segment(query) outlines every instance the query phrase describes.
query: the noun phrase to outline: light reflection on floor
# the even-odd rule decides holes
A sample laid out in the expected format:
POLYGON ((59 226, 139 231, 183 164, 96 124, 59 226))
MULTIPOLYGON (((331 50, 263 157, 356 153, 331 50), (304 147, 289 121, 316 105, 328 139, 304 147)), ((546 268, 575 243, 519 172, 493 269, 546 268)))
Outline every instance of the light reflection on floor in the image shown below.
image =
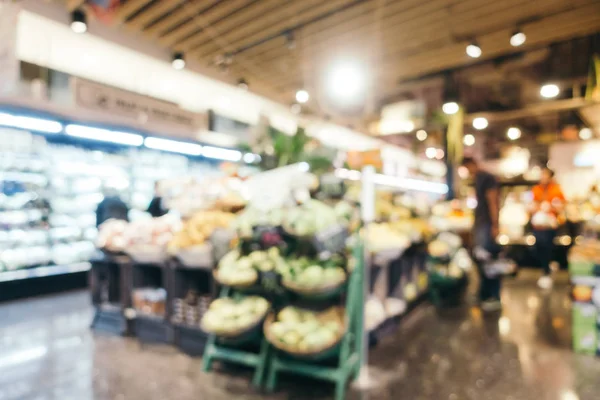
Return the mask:
MULTIPOLYGON (((407 319, 396 336, 386 339, 370 353, 371 372, 378 384, 368 394, 350 393, 349 399, 514 400, 593 400, 600 398, 600 359, 572 354, 570 347, 570 308, 564 276, 552 292, 541 292, 535 285, 536 274, 525 270, 517 280, 506 282, 503 294, 503 313, 488 315, 471 306, 439 313, 430 306, 422 307, 407 319)), ((200 361, 186 356, 167 346, 141 346, 136 340, 120 338, 91 332, 88 327, 92 315, 87 292, 79 292, 0 305, 0 400, 119 400, 158 399, 162 400, 289 399, 330 399, 331 386, 292 381, 283 384, 288 390, 267 396, 248 389, 248 375, 239 371, 211 374, 200 373, 200 361)))

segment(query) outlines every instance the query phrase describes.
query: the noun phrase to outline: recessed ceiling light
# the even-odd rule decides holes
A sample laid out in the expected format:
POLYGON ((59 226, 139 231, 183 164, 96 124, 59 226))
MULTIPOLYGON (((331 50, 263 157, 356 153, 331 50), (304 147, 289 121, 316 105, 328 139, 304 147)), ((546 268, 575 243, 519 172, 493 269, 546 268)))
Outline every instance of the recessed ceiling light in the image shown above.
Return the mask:
POLYGON ((428 135, 426 131, 421 129, 416 132, 416 137, 419 141, 423 141, 427 139, 428 135))
POLYGON ((309 93, 305 90, 298 90, 295 95, 297 102, 302 104, 307 102, 308 101, 310 97, 309 93))
POLYGON ((463 141, 464 145, 469 146, 473 146, 475 143, 475 139, 474 135, 470 134, 468 134, 464 136, 463 141))
POLYGON ((510 44, 514 47, 518 47, 523 45, 526 41, 526 36, 522 31, 518 30, 512 34, 512 35, 510 39, 510 44))
POLYGON ((452 102, 447 102, 443 104, 442 109, 445 114, 451 115, 456 113, 459 111, 459 107, 458 103, 451 101, 452 102))
POLYGON ((478 117, 473 120, 473 127, 478 130, 482 130, 488 127, 488 121, 486 118, 482 117, 478 117))
POLYGON ((186 65, 183 53, 179 52, 173 54, 172 63, 173 68, 177 69, 178 70, 182 70, 185 66, 186 65))
POLYGON ((478 58, 482 55, 482 51, 481 47, 476 43, 478 42, 471 42, 466 48, 466 53, 469 57, 474 58, 478 58))
POLYGON ((507 131, 507 137, 511 140, 516 140, 520 138, 522 133, 520 129, 516 127, 510 127, 507 131))
POLYGON ((584 127, 586 128, 582 128, 579 132, 579 136, 581 140, 588 140, 592 138, 593 134, 592 130, 590 128, 584 127))
POLYGON ((540 91, 540 95, 545 98, 554 98, 558 96, 560 92, 560 88, 555 84, 546 84, 541 87, 540 91))

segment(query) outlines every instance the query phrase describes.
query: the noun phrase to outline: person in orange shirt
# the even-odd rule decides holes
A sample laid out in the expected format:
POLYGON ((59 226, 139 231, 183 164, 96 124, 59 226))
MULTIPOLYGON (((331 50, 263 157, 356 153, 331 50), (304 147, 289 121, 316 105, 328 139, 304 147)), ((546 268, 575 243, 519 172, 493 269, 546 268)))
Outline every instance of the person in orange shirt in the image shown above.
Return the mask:
POLYGON ((560 212, 564 206, 565 200, 561 187, 554 179, 554 172, 548 168, 543 168, 541 176, 540 183, 533 188, 532 192, 535 205, 535 212, 531 220, 533 228, 533 232, 536 239, 535 249, 537 258, 543 269, 543 275, 538 281, 538 286, 544 289, 550 289, 553 284, 550 274, 550 263, 552 259, 553 244, 557 230, 558 222, 561 217, 560 212))

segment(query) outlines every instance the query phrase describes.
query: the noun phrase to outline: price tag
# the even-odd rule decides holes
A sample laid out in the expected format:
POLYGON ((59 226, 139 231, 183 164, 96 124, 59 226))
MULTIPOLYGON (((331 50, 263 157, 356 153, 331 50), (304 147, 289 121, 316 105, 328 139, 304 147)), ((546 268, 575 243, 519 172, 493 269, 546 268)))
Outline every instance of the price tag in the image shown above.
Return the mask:
POLYGON ((322 254, 323 253, 328 254, 339 253, 343 252, 346 246, 346 241, 349 236, 349 232, 347 228, 341 225, 334 225, 316 234, 314 238, 314 245, 318 253, 322 254))
POLYGON ((212 245, 213 250, 213 254, 214 260, 218 262, 221 258, 225 256, 230 250, 232 241, 235 237, 235 232, 231 230, 225 229, 216 229, 210 237, 210 241, 212 245))

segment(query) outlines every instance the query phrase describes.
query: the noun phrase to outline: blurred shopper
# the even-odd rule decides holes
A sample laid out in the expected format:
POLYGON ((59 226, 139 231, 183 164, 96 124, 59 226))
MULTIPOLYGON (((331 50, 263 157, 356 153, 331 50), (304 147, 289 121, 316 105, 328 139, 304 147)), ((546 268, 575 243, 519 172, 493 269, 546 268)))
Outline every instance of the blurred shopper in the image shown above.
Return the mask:
POLYGON ((554 172, 548 168, 543 168, 539 184, 533 188, 534 211, 531 221, 534 235, 536 239, 535 250, 535 255, 540 265, 543 269, 543 275, 538 281, 538 287, 545 289, 550 289, 553 284, 551 276, 550 263, 552 260, 553 245, 565 200, 563 193, 560 186, 554 179, 554 172))
POLYGON ((168 210, 164 206, 163 199, 161 193, 160 183, 157 181, 154 188, 154 196, 149 205, 147 211, 153 218, 160 217, 168 213, 168 210))
MULTIPOLYGON (((481 168, 476 160, 470 157, 464 157, 462 165, 467 168, 475 186, 477 205, 475 209, 475 216, 473 232, 473 247, 483 249, 493 257, 497 257, 501 248, 497 245, 496 241, 499 231, 499 185, 495 176, 481 168)), ((494 311, 501 308, 500 296, 501 282, 501 276, 491 277, 486 276, 483 260, 478 260, 475 256, 475 260, 480 275, 481 283, 479 294, 479 299, 481 303, 481 308, 485 311, 494 311)))
POLYGON ((96 226, 99 226, 108 219, 116 219, 128 221, 128 215, 129 209, 125 202, 120 198, 116 189, 112 188, 106 188, 104 198, 98 205, 96 211, 96 226))

